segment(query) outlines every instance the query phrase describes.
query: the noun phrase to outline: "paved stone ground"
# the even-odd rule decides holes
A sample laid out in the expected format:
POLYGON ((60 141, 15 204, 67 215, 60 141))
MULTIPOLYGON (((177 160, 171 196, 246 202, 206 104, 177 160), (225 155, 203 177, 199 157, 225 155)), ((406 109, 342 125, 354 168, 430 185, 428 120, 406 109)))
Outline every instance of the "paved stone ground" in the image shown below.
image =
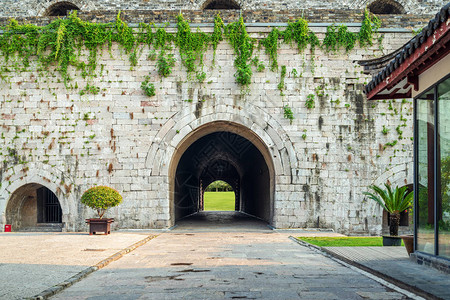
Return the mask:
MULTIPOLYGON (((196 226, 196 222, 188 219, 178 225, 172 232, 164 233, 105 268, 93 273, 86 278, 53 297, 55 299, 285 299, 405 299, 403 295, 387 288, 355 271, 317 253, 290 240, 287 233, 272 231, 261 222, 254 223, 250 231, 237 230, 236 223, 217 225, 211 224, 209 230, 196 226), (229 227, 225 231, 222 226, 229 227)), ((239 222, 246 222, 242 216, 239 222)), ((229 218, 236 221, 236 216, 229 218)))
POLYGON ((0 233, 0 299, 20 299, 24 297, 31 297, 54 285, 58 284, 90 266, 145 238, 150 233, 137 232, 133 233, 115 232, 110 235, 90 235, 86 233, 0 233))
POLYGON ((435 269, 415 263, 409 260, 405 247, 325 247, 325 249, 340 256, 355 262, 400 281, 403 281, 408 284, 443 299, 450 299, 450 276, 435 269))

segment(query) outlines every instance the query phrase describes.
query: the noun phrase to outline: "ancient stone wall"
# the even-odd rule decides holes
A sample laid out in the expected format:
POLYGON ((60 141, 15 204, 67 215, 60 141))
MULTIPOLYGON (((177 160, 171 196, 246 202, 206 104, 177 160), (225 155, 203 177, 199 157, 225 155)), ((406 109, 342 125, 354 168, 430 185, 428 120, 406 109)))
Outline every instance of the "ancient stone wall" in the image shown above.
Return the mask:
MULTIPOLYGON (((278 66, 286 66, 285 88, 280 91, 281 73, 269 71, 270 60, 263 50, 255 53, 267 68, 259 73, 254 66, 252 80, 248 89, 240 87, 235 81, 234 52, 226 40, 219 44, 214 61, 212 48, 206 52, 204 70, 207 78, 202 82, 188 76, 177 50, 172 50, 177 63, 168 78, 161 78, 156 71, 156 62, 148 59, 153 50, 142 46, 137 66, 131 66, 127 56, 117 44, 103 48, 95 75, 84 78, 75 70, 71 70, 72 79, 68 89, 55 69, 43 70, 33 59, 29 68, 16 73, 3 70, 0 86, 1 139, 0 148, 0 229, 5 222, 6 207, 12 193, 26 183, 38 183, 51 189, 60 199, 66 230, 85 230, 84 218, 94 217, 94 212, 78 203, 82 192, 93 185, 109 185, 120 191, 124 199, 123 203, 109 212, 108 217, 116 218, 116 228, 165 228, 174 224, 170 211, 170 165, 180 143, 198 128, 216 121, 223 121, 239 125, 258 137, 267 147, 274 165, 273 217, 271 223, 276 227, 310 227, 331 228, 339 232, 357 234, 380 233, 382 212, 376 204, 365 200, 362 194, 370 184, 381 184, 388 181, 402 186, 412 182, 412 100, 368 102, 362 92, 362 87, 370 79, 356 62, 392 52, 412 37, 411 32, 399 29, 384 32, 382 42, 363 48, 358 46, 349 52, 328 53, 321 49, 300 53, 295 45, 279 44, 278 66), (140 86, 147 74, 157 90, 154 97, 146 96, 140 86), (285 106, 292 109, 294 120, 285 118, 285 106), (307 108, 306 102, 312 100, 315 107, 307 108)), ((248 26, 247 31, 257 40, 267 36, 268 29, 248 26)), ((314 27, 317 36, 322 40, 327 27, 314 27)), ((202 27, 200 30, 211 31, 213 27, 202 27)))
MULTIPOLYGON (((349 25, 358 27, 361 23, 364 10, 314 10, 316 9, 302 10, 295 9, 291 10, 281 10, 276 12, 264 10, 241 11, 231 10, 220 11, 221 17, 227 22, 233 22, 238 20, 242 16, 245 23, 260 27, 276 26, 280 26, 290 21, 294 21, 300 17, 306 19, 311 27, 323 27, 329 24, 337 24, 344 23, 349 25)), ((173 27, 176 22, 176 18, 180 11, 154 10, 150 11, 140 10, 133 11, 121 11, 120 15, 122 20, 126 21, 132 26, 137 26, 139 22, 148 23, 154 23, 159 26, 163 26, 169 23, 169 27, 173 27)), ((417 30, 426 26, 432 15, 381 15, 379 17, 382 24, 382 28, 391 28, 409 30, 413 29, 417 30)), ((96 23, 101 23, 114 22, 119 11, 80 11, 77 14, 81 19, 96 23)), ((211 10, 209 11, 183 11, 183 16, 194 24, 198 24, 204 26, 211 26, 218 11, 211 10)), ((13 18, 22 23, 28 23, 43 26, 60 17, 36 17, 18 16, 13 18)), ((5 25, 9 24, 11 17, 0 17, 0 24, 5 25)))
MULTIPOLYGON (((142 0, 125 1, 103 0, 90 1, 82 0, 61 1, 57 0, 40 1, 36 0, 2 0, 0 3, 0 17, 23 17, 44 16, 48 14, 52 7, 61 3, 65 4, 69 3, 77 7, 82 11, 107 10, 105 11, 148 10, 154 10, 197 11, 202 10, 213 2, 218 0, 195 0, 191 1, 169 0, 158 0, 154 1, 142 0)), ((402 13, 413 14, 435 14, 447 1, 437 0, 428 1, 402 0, 397 1, 389 0, 366 0, 354 1, 346 0, 336 1, 332 0, 324 1, 313 0, 303 1, 244 0, 238 0, 234 1, 230 0, 229 2, 245 11, 260 10, 275 11, 291 10, 295 9, 302 10, 306 13, 311 9, 341 10, 350 9, 364 9, 365 7, 377 2, 381 5, 393 3, 401 8, 402 13)))

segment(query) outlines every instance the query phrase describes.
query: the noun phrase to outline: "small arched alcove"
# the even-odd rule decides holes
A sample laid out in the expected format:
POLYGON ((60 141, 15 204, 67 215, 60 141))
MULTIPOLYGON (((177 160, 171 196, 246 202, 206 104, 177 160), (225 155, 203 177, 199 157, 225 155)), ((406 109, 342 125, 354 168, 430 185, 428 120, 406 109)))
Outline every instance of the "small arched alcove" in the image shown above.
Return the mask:
POLYGON ((197 129, 180 142, 170 164, 171 216, 176 222, 184 217, 203 210, 202 196, 205 188, 211 183, 217 180, 222 180, 234 185, 235 199, 235 210, 244 212, 272 224, 273 212, 274 184, 274 168, 270 153, 259 137, 248 128, 234 123, 217 121, 205 125, 197 129))
POLYGON ((46 16, 67 16, 69 11, 75 10, 79 10, 81 9, 74 4, 70 2, 65 1, 61 1, 53 4, 48 7, 44 14, 46 16))
POLYGON ((241 9, 240 5, 236 2, 232 0, 207 0, 203 5, 203 9, 206 10, 237 10, 241 9))
POLYGON ((7 224, 11 224, 14 231, 62 231, 62 211, 61 206, 57 197, 51 190, 40 184, 34 183, 29 183, 18 188, 11 196, 6 207, 6 220, 7 224))
POLYGON ((375 14, 404 14, 407 12, 406 11, 402 5, 396 1, 392 0, 376 0, 366 7, 370 10, 369 11, 375 14))

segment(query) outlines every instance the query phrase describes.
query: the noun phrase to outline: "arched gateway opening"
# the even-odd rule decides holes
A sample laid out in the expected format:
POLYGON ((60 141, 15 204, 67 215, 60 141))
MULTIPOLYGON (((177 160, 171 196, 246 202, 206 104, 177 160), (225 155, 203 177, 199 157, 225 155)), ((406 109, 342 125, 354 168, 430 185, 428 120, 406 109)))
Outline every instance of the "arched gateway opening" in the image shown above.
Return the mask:
POLYGON ((232 184, 236 196, 235 210, 250 214, 267 222, 272 223, 273 214, 274 170, 269 150, 257 135, 244 126, 228 122, 213 122, 197 129, 183 140, 175 152, 170 168, 172 176, 170 180, 171 190, 171 216, 175 222, 184 217, 203 210, 203 199, 204 191, 209 184, 217 180, 222 180, 232 184))
POLYGON ((22 186, 15 191, 11 196, 6 207, 6 223, 11 224, 14 231, 62 231, 62 210, 57 196, 49 189, 37 183, 31 183, 22 186))
MULTIPOLYGON (((232 186, 228 183, 224 181, 220 180, 216 180, 204 188, 202 182, 203 191, 201 201, 201 205, 204 211, 235 211, 239 206, 239 199, 236 195, 232 186)), ((233 184, 234 187, 238 184, 233 184)))

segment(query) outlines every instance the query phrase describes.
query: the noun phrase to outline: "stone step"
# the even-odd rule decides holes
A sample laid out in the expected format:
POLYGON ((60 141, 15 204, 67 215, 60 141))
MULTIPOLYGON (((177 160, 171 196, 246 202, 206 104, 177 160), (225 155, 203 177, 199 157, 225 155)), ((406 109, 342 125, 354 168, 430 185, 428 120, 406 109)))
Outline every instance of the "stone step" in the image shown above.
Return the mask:
POLYGON ((19 231, 34 232, 62 232, 63 223, 38 223, 36 226, 28 227, 20 229, 19 231))

